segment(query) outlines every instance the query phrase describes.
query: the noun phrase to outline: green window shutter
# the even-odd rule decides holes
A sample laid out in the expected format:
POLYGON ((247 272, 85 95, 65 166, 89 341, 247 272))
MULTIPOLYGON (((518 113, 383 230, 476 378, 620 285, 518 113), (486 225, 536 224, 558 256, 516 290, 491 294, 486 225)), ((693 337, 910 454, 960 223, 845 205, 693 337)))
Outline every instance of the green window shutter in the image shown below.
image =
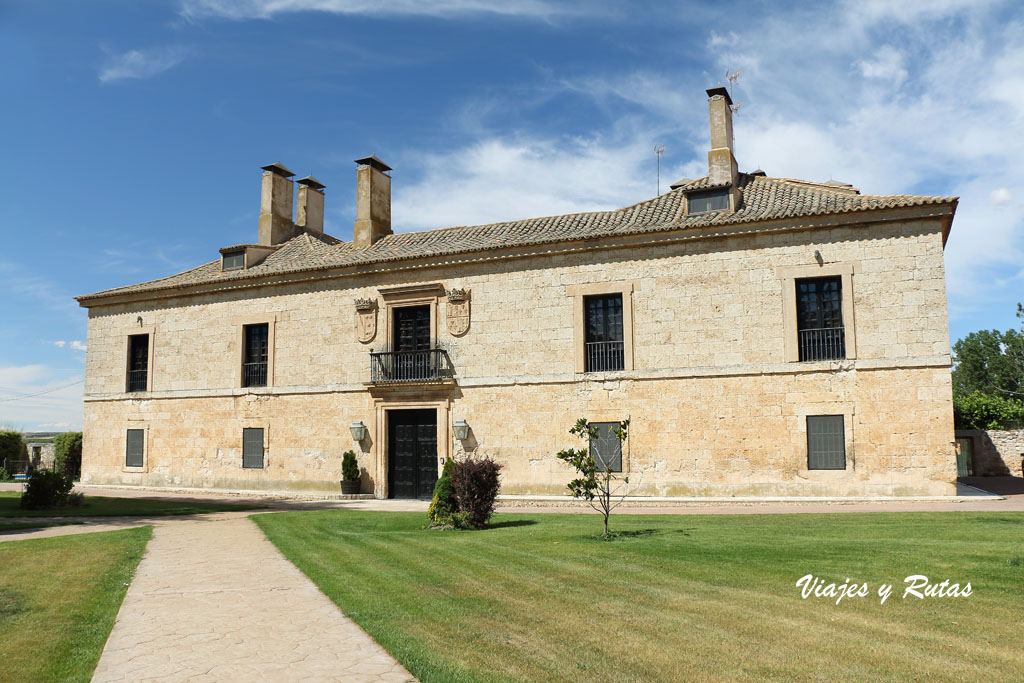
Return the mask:
POLYGON ((824 415, 822 416, 807 416, 808 469, 829 470, 846 470, 844 418, 842 415, 824 415))
POLYGON ((264 430, 261 428, 243 428, 243 453, 242 464, 243 468, 263 468, 264 453, 263 444, 264 440, 263 435, 264 430))
POLYGON ((604 471, 606 467, 610 467, 613 472, 622 472, 622 458, 621 443, 611 430, 620 426, 618 422, 595 422, 590 425, 597 429, 598 436, 590 438, 590 452, 600 473, 604 471))
POLYGON ((141 429, 128 429, 126 441, 126 459, 125 463, 127 467, 144 467, 144 450, 145 430, 141 429))

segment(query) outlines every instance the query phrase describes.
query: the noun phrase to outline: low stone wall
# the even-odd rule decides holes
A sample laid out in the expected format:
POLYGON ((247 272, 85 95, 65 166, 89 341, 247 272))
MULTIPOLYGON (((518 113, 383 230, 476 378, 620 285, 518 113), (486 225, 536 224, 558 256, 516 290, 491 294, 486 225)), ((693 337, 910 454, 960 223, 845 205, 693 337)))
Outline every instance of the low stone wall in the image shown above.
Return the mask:
POLYGON ((54 444, 51 442, 42 442, 38 443, 30 442, 26 444, 26 446, 29 461, 34 469, 53 469, 55 458, 54 444))
POLYGON ((1024 454, 1024 428, 1015 430, 959 430, 955 432, 956 438, 971 438, 973 447, 973 467, 975 476, 994 476, 1021 475, 1021 454, 1024 454))

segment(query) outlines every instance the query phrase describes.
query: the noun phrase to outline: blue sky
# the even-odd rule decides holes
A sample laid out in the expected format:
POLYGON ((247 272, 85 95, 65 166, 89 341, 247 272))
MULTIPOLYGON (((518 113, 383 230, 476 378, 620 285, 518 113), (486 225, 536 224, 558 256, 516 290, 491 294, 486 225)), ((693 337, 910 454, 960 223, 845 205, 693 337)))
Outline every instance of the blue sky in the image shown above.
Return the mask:
POLYGON ((563 3, 544 0, 239 0, 43 2, 10 0, 0 4, 0 131, 0 206, 4 207, 0 278, 5 323, 0 328, 0 424, 30 430, 79 428, 87 314, 71 297, 172 274, 216 258, 218 247, 256 239, 260 166, 279 160, 301 176, 311 173, 327 185, 326 231, 349 240, 354 218, 354 159, 374 152, 393 167, 393 220, 398 231, 628 205, 656 194, 654 145, 663 145, 662 190, 675 178, 706 175, 707 115, 705 88, 723 83, 726 72, 742 70, 733 98, 744 103, 735 120, 736 154, 742 170, 763 169, 770 175, 850 182, 867 193, 956 195, 962 198, 945 255, 952 340, 976 329, 1015 327, 1015 303, 1024 297, 1024 10, 1019 3, 950 0, 834 3, 563 3))

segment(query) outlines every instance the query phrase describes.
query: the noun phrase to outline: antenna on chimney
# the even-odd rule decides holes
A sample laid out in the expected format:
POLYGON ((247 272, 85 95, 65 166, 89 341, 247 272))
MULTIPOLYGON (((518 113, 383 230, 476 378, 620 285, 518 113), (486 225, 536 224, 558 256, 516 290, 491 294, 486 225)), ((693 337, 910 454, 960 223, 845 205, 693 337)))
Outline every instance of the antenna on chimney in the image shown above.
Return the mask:
MULTIPOLYGON (((733 86, 742 73, 742 69, 732 73, 727 70, 726 77, 729 83, 729 91, 730 99, 733 99, 733 86)), ((737 113, 744 104, 743 102, 739 102, 731 106, 733 113, 737 113)))
POLYGON ((665 150, 665 146, 661 145, 661 146, 655 145, 654 152, 657 158, 657 195, 660 195, 660 160, 665 150))

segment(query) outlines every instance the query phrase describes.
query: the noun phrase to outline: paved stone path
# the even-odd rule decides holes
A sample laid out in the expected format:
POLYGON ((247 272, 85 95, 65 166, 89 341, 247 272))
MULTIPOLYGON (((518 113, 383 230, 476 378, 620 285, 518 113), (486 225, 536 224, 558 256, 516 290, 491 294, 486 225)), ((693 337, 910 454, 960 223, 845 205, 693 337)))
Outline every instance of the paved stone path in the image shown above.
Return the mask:
POLYGON ((93 681, 415 681, 402 666, 347 617, 271 544, 247 516, 253 513, 232 512, 155 524, 154 533, 121 608, 94 675, 93 681))

